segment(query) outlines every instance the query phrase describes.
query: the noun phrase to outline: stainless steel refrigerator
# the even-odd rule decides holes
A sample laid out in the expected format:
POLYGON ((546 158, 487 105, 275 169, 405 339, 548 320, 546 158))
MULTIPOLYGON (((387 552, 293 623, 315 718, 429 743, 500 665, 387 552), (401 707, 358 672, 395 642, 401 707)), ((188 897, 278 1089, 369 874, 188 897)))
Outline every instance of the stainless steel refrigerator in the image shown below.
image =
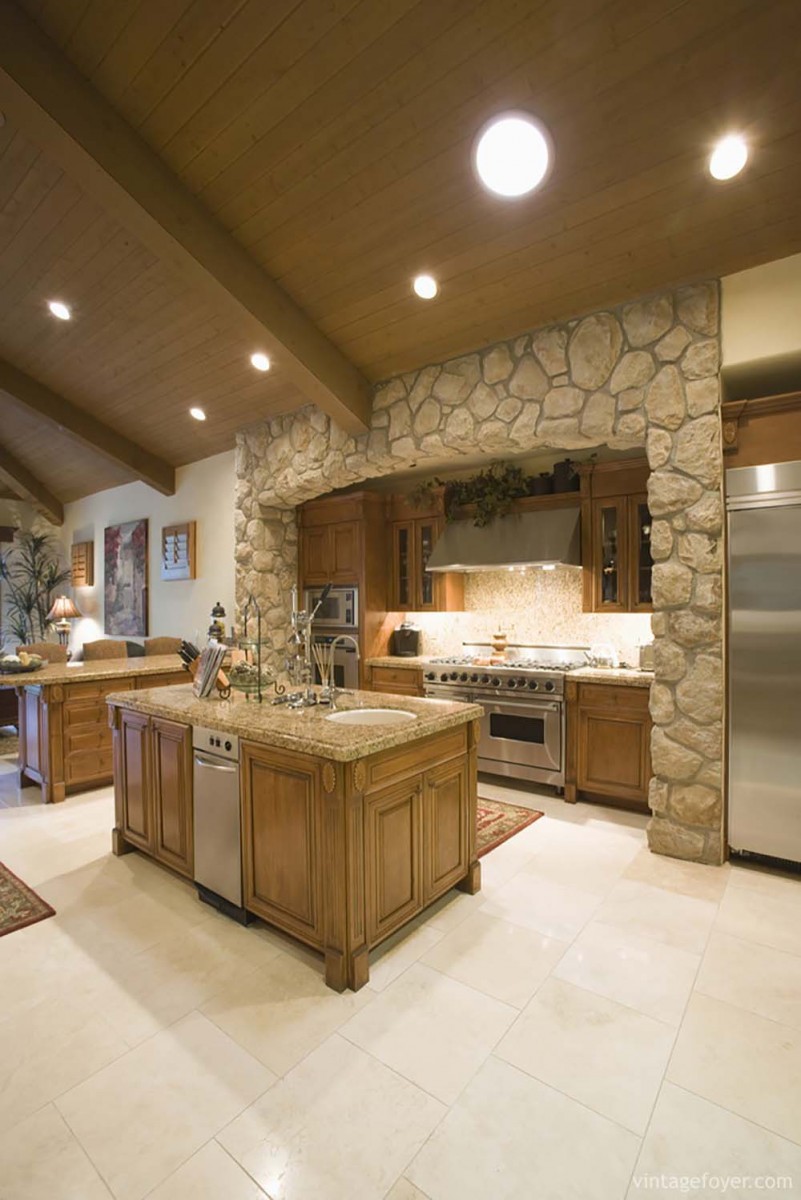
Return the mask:
POLYGON ((746 851, 801 863, 801 461, 730 469, 726 473, 729 575, 729 628, 728 651, 729 709, 728 720, 728 792, 729 844, 734 851, 746 851))

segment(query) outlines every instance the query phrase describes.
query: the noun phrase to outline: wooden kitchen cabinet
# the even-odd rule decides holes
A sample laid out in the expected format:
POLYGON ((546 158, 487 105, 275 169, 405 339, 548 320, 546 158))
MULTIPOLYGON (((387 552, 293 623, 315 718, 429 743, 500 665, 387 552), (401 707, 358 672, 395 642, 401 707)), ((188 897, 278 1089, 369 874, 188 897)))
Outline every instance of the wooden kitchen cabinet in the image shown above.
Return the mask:
POLYGON ((444 514, 440 511, 421 514, 411 506, 405 496, 393 496, 390 502, 389 516, 391 557, 389 577, 390 592, 389 606, 392 611, 461 611, 464 606, 464 588, 462 575, 450 573, 428 573, 426 566, 445 523, 444 514))
POLYGON ((366 922, 368 943, 377 943, 405 923, 420 910, 424 902, 422 866, 422 777, 417 776, 377 792, 368 798, 365 820, 365 858, 366 922))
POLYGON ((648 788, 651 775, 650 742, 652 724, 648 706, 650 688, 611 683, 589 683, 567 679, 566 685, 566 714, 567 748, 565 799, 572 803, 582 794, 608 799, 648 812, 648 788))
POLYGON ((153 836, 155 857, 191 879, 193 874, 192 733, 190 727, 154 716, 151 720, 150 734, 153 804, 153 836))
POLYGON ((461 761, 444 764, 427 772, 423 780, 423 895, 425 904, 452 887, 467 873, 469 849, 468 810, 468 782, 465 764, 461 761))
POLYGON ((115 824, 113 848, 118 855, 135 846, 179 873, 193 878, 192 732, 190 726, 125 709, 115 708, 110 711, 114 740, 115 824))
POLYGON ((254 743, 242 745, 241 778, 243 809, 243 841, 244 905, 251 912, 317 948, 323 946, 322 849, 322 805, 321 766, 317 760, 254 743))
POLYGON ((337 585, 359 584, 367 537, 367 509, 371 503, 383 504, 382 499, 366 493, 352 493, 308 502, 300 507, 300 587, 317 586, 330 582, 337 585))
POLYGON ((648 470, 645 460, 624 460, 617 462, 607 462, 583 468, 582 533, 582 554, 584 574, 584 611, 615 613, 652 611, 651 580, 653 562, 650 550, 651 517, 648 509, 646 489, 648 470))
POLYGON ((422 669, 401 667, 372 665, 368 669, 366 683, 369 690, 390 694, 398 694, 423 697, 424 693, 423 674, 422 669))

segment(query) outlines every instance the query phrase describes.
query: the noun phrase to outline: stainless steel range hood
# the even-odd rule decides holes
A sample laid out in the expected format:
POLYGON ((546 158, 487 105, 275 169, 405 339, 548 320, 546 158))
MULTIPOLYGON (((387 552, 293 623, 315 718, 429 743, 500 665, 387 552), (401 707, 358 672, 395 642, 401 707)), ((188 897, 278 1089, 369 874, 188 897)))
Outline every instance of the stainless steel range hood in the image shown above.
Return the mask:
POLYGON ((512 567, 563 565, 581 566, 580 511, 577 507, 513 514, 497 519, 486 527, 478 528, 468 519, 448 523, 436 544, 427 564, 427 570, 434 572, 462 572, 489 571, 512 567))

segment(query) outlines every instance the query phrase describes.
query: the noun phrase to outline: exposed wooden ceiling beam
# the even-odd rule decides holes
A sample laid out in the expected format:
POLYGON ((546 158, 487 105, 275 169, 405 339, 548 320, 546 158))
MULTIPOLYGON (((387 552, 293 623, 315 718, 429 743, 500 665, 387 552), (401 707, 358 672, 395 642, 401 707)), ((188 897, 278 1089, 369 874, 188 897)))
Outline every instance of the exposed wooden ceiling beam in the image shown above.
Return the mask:
POLYGON ((63 506, 59 500, 20 462, 4 448, 0 445, 0 481, 8 485, 18 497, 31 503, 53 524, 62 526, 64 519, 63 506))
POLYGON ((69 402, 46 386, 27 375, 5 360, 0 359, 0 388, 15 400, 69 436, 108 458, 162 494, 171 495, 175 493, 175 468, 69 402))
POLYGON ((37 143, 60 162, 73 180, 100 202, 162 259, 181 272, 190 287, 200 286, 238 307, 264 346, 274 357, 276 366, 347 432, 363 432, 369 424, 370 386, 361 373, 192 195, 148 145, 88 83, 27 16, 9 0, 0 0, 0 101, 7 117, 27 130, 37 143))

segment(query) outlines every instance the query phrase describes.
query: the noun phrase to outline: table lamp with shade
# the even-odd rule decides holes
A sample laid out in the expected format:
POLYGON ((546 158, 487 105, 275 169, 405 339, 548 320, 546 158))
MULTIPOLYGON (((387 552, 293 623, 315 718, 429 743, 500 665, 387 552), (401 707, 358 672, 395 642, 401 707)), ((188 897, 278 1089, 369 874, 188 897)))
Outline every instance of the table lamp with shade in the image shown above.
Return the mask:
POLYGON ((57 597, 47 616, 47 622, 55 622, 60 644, 66 645, 69 637, 71 620, 82 617, 82 614, 72 599, 63 595, 57 597))

